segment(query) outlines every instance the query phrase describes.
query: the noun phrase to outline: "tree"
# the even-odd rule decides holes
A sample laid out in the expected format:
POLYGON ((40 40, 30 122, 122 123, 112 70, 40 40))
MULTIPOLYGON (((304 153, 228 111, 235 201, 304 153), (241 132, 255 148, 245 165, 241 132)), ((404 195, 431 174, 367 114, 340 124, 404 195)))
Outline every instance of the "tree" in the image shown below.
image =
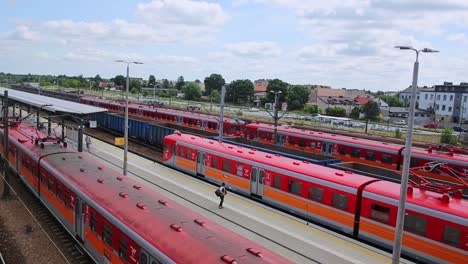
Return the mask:
POLYGON ((288 94, 288 88, 289 84, 279 79, 273 79, 275 80, 270 80, 267 87, 267 92, 266 97, 267 101, 272 102, 274 102, 275 98, 275 94, 270 91, 274 91, 276 92, 281 91, 282 93, 278 95, 278 105, 281 105, 281 101, 282 102, 286 101, 283 99, 286 98, 288 94))
POLYGON ((378 97, 389 105, 389 107, 402 107, 402 104, 398 96, 389 96, 383 95, 378 97))
POLYGON ((339 107, 334 107, 332 108, 330 107, 326 109, 326 114, 331 116, 344 117, 346 116, 346 109, 339 107))
POLYGON ((185 94, 184 98, 188 100, 196 100, 201 98, 201 89, 199 85, 195 83, 192 82, 188 82, 183 86, 184 96, 185 94))
POLYGON ((102 81, 102 79, 98 73, 94 78, 94 80, 97 84, 98 83, 102 81))
POLYGON ((118 86, 120 86, 125 87, 126 83, 126 78, 122 75, 117 75, 113 80, 114 83, 118 86))
POLYGON ((450 128, 446 128, 442 131, 440 141, 441 144, 456 144, 457 142, 456 138, 453 135, 453 130, 450 128))
POLYGON ((140 82, 136 80, 131 80, 130 83, 130 90, 137 90, 135 91, 140 92, 140 82))
POLYGON ((367 103, 362 106, 362 111, 365 115, 367 119, 376 120, 380 110, 377 102, 373 101, 368 101, 367 103))
POLYGON ((247 102, 253 98, 254 90, 254 86, 252 82, 250 80, 246 79, 247 80, 236 80, 230 83, 229 88, 228 87, 226 94, 226 101, 236 103, 243 102, 247 102))
POLYGON ((291 85, 289 89, 286 99, 286 100, 288 104, 288 109, 291 110, 299 110, 303 109, 305 104, 308 102, 309 96, 309 90, 306 86, 302 85, 291 85))
POLYGON ((201 81, 198 79, 197 78, 194 82, 198 84, 201 84, 201 81))
POLYGON ((305 105, 304 108, 304 110, 306 113, 313 114, 319 113, 319 109, 317 105, 305 105))
POLYGON ((175 85, 176 89, 178 90, 182 90, 182 88, 183 88, 185 84, 184 78, 185 77, 181 76, 177 79, 177 81, 175 85))
POLYGON ((148 86, 152 88, 153 87, 156 85, 156 80, 154 75, 150 75, 148 81, 148 86))
POLYGON ((163 79, 163 81, 162 88, 166 89, 170 89, 171 88, 171 84, 170 83, 167 79, 163 79))
POLYGON ((358 106, 355 106, 352 110, 350 114, 350 117, 356 119, 358 119, 359 118, 360 110, 358 106))
POLYGON ((205 78, 204 80, 205 88, 205 92, 207 96, 211 95, 212 91, 216 91, 214 90, 221 92, 222 86, 225 85, 225 81, 223 77, 219 74, 211 74, 210 76, 205 78))

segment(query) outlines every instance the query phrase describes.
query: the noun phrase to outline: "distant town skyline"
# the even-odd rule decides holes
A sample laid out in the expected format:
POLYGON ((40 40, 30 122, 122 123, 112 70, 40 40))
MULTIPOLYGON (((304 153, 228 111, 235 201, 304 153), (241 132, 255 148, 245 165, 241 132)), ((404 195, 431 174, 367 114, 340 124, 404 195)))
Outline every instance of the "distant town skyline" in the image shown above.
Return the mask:
POLYGON ((0 71, 19 74, 37 74, 99 76, 109 79, 119 74, 126 75, 125 65, 113 61, 118 59, 140 61, 145 64, 131 66, 129 75, 146 79, 152 74, 158 79, 176 80, 181 74, 187 80, 201 80, 213 73, 219 73, 228 81, 239 79, 278 79, 295 84, 318 84, 339 88, 390 91, 402 90, 410 85, 415 53, 394 49, 395 45, 411 45, 417 48, 432 48, 441 51, 435 54, 424 54, 420 56, 419 86, 441 84, 447 81, 455 83, 467 82, 468 56, 468 2, 464 0, 416 0, 412 1, 398 0, 339 1, 269 0, 197 1, 186 0, 128 1, 88 1, 71 2, 51 0, 35 1, 3 0, 1 5, 0 42, 0 71))

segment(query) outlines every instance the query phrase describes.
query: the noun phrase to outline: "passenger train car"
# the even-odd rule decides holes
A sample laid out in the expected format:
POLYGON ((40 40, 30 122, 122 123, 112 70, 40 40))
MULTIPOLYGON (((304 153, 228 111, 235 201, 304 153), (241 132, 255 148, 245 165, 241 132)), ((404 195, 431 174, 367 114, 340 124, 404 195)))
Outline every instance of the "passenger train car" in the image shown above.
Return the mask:
MULTIPOLYGON (((209 115, 164 108, 155 108, 151 106, 143 104, 129 103, 129 115, 137 116, 152 120, 158 120, 166 123, 170 123, 213 132, 218 132, 218 128, 219 122, 217 118, 209 115)), ((125 109, 125 105, 123 102, 111 101, 102 99, 95 97, 81 97, 80 100, 81 103, 95 106, 105 108, 112 112, 117 112, 124 113, 125 109)), ((241 120, 227 118, 222 122, 224 123, 223 132, 225 135, 236 136, 242 136, 245 128, 245 123, 241 120)))
MULTIPOLYGON (((393 245, 400 189, 398 184, 360 175, 347 171, 338 170, 234 145, 177 132, 165 137, 163 160, 169 166, 216 183, 225 182, 231 190, 250 196, 319 223, 345 232, 357 238, 377 244, 390 249, 393 245)), ((461 194, 454 197, 409 187, 406 215, 404 225, 403 251, 406 255, 425 262, 434 263, 467 263, 468 255, 468 201, 460 198, 461 194)))
MULTIPOLYGON (((98 162, 87 153, 78 152, 64 143, 44 141, 45 135, 31 126, 19 123, 9 128, 9 151, 8 162, 30 189, 63 225, 69 233, 76 238, 97 263, 119 263, 144 264, 177 263, 290 263, 288 260, 182 206, 162 195, 113 170, 98 162)), ((3 127, 0 131, 0 151, 4 152, 4 132, 3 127)))
MULTIPOLYGON (((335 157, 345 161, 350 161, 368 164, 394 170, 402 170, 404 146, 400 145, 339 135, 303 130, 282 126, 277 126, 277 144, 282 146, 335 157)), ((422 166, 429 162, 435 162, 444 163, 461 174, 468 178, 468 155, 458 154, 451 152, 440 152, 430 149, 425 149, 413 147, 412 150, 410 167, 415 167, 422 166)), ((252 123, 246 125, 245 138, 266 143, 273 144, 274 126, 260 123, 252 123)), ((451 177, 428 172, 422 172, 422 175, 436 179, 451 182, 455 180, 451 177)))

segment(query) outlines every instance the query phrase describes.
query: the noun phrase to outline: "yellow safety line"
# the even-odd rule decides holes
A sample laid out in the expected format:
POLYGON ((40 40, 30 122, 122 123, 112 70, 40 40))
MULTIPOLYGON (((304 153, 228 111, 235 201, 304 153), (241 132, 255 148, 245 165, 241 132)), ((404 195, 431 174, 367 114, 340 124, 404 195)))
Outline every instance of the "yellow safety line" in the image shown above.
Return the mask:
MULTIPOLYGON (((325 238, 354 249, 370 256, 381 260, 387 263, 391 263, 390 257, 387 257, 373 252, 352 243, 335 237, 322 231, 317 230, 288 218, 277 214, 256 205, 252 203, 247 202, 237 197, 233 196, 229 196, 237 202, 258 211, 262 211, 262 212, 278 219, 281 221, 287 222, 310 232, 312 232, 325 238)), ((211 188, 189 177, 183 176, 163 166, 159 165, 159 168, 164 170, 164 171, 172 176, 176 176, 177 178, 187 180, 196 185, 206 190, 211 188)), ((153 162, 145 162, 149 160, 142 157, 135 155, 136 158, 138 158, 149 165, 157 165, 153 162)), ((105 146, 109 146, 107 143, 105 146)))

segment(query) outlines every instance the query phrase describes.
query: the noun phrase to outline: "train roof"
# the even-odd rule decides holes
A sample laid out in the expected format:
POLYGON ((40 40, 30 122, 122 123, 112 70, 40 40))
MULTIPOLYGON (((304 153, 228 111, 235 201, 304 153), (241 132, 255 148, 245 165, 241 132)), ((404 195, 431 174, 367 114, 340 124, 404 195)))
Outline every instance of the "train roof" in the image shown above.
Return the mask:
MULTIPOLYGON (((278 133, 294 135, 299 135, 312 138, 318 138, 332 142, 334 141, 356 146, 359 147, 365 146, 370 148, 379 149, 385 149, 394 153, 397 153, 404 145, 383 142, 360 138, 341 135, 299 129, 286 126, 278 126, 277 129, 278 133)), ((419 157, 426 156, 430 156, 441 160, 444 162, 453 162, 454 160, 458 161, 462 166, 464 162, 468 162, 468 155, 460 154, 452 154, 445 152, 438 152, 434 150, 431 153, 424 149, 416 147, 412 147, 412 154, 419 157)), ((272 131, 274 130, 274 126, 269 124, 259 123, 246 124, 246 127, 253 127, 261 130, 272 131)))
POLYGON ((76 152, 72 149, 64 149, 58 143, 47 144, 42 148, 29 138, 38 135, 33 127, 28 125, 20 124, 18 126, 10 129, 10 137, 15 140, 24 151, 29 151, 37 158, 45 154, 58 153, 42 157, 41 163, 56 175, 60 175, 65 181, 65 185, 75 192, 82 193, 101 207, 135 233, 142 237, 150 244, 179 263, 222 263, 221 257, 225 255, 244 263, 290 263, 288 260, 271 252, 259 245, 243 237, 183 206, 123 175, 97 162, 87 153, 76 152), (254 252, 261 252, 262 257, 255 256, 254 252), (250 247, 254 253, 251 254, 247 251, 250 247))
POLYGON ((216 152, 220 155, 227 155, 237 160, 242 159, 264 165, 274 167, 276 171, 282 171, 286 174, 291 172, 308 177, 304 180, 311 179, 317 179, 335 183, 345 187, 356 188, 365 183, 375 179, 367 176, 356 174, 350 171, 345 171, 318 165, 305 161, 301 161, 275 154, 268 153, 248 148, 205 138, 181 133, 177 131, 174 134, 166 136, 166 140, 174 140, 179 144, 184 143, 190 146, 196 146, 200 148, 207 149, 216 152))
MULTIPOLYGON (((205 120, 213 122, 219 122, 217 117, 208 114, 196 113, 179 110, 164 108, 155 108, 151 106, 144 104, 140 104, 132 102, 129 102, 129 108, 138 109, 143 109, 149 111, 168 114, 176 115, 189 118, 194 118, 196 117, 205 120)), ((95 97, 91 97, 87 96, 88 97, 82 97, 83 99, 91 101, 100 102, 118 105, 122 105, 120 102, 103 99, 95 97)), ((237 124, 245 124, 245 122, 241 120, 230 118, 224 118, 224 122, 228 123, 237 124)))
MULTIPOLYGON (((448 214, 444 217, 456 216, 459 217, 465 221, 465 225, 468 225, 468 200, 460 198, 456 198, 450 197, 448 202, 444 202, 442 198, 443 194, 432 192, 433 191, 422 190, 418 188, 411 187, 412 194, 408 194, 407 199, 407 204, 412 206, 408 206, 407 209, 414 210, 417 208, 431 209, 448 214)), ((389 198, 394 201, 397 206, 397 202, 400 198, 400 184, 386 181, 378 181, 369 185, 365 188, 365 192, 369 192, 380 195, 384 197, 389 198)))

